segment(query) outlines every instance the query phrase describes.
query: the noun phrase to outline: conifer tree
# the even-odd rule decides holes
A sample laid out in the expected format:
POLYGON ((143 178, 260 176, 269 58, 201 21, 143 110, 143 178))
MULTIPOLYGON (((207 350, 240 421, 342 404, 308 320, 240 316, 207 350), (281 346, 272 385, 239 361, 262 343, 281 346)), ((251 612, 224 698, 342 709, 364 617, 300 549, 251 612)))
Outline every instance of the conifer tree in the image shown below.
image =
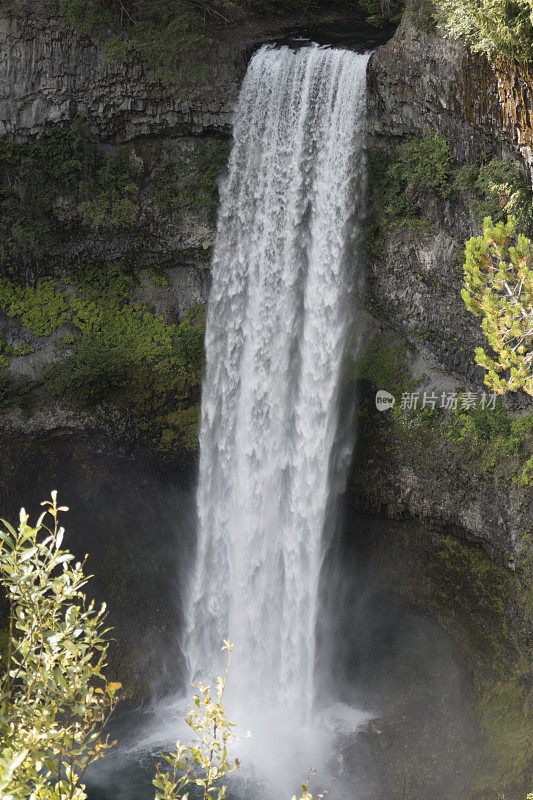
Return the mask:
POLYGON ((461 293, 467 308, 482 319, 481 325, 494 354, 487 353, 482 347, 476 349, 476 362, 486 370, 485 384, 500 394, 521 389, 533 396, 533 242, 522 234, 516 234, 516 218, 510 215, 506 222, 493 223, 489 216, 484 220, 483 235, 471 238, 466 245, 464 271, 464 287, 461 293))

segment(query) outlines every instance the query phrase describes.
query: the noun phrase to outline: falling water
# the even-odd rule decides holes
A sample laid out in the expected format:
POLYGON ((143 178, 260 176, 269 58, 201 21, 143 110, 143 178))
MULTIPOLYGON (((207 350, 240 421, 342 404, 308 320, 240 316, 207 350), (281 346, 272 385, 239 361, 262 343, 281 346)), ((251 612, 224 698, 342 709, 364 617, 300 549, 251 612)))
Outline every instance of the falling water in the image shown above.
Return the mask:
POLYGON ((263 47, 252 59, 243 84, 235 118, 234 145, 221 198, 206 335, 207 368, 203 390, 200 469, 198 494, 199 538, 196 570, 190 592, 186 646, 192 675, 209 679, 220 669, 219 654, 223 638, 235 643, 232 679, 233 694, 242 709, 281 707, 295 709, 304 717, 313 707, 313 677, 320 574, 326 543, 326 511, 330 498, 338 414, 341 369, 352 313, 351 288, 360 258, 357 245, 364 191, 363 138, 367 55, 315 46, 299 49, 263 47))

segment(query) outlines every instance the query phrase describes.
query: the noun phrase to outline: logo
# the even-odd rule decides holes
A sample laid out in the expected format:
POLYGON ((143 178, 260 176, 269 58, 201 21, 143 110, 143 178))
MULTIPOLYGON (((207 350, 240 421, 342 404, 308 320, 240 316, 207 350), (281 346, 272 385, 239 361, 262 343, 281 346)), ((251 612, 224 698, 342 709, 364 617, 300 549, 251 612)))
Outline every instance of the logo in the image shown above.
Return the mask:
POLYGON ((391 408, 395 405, 395 397, 386 391, 380 389, 376 394, 375 401, 376 407, 378 411, 384 411, 391 408))

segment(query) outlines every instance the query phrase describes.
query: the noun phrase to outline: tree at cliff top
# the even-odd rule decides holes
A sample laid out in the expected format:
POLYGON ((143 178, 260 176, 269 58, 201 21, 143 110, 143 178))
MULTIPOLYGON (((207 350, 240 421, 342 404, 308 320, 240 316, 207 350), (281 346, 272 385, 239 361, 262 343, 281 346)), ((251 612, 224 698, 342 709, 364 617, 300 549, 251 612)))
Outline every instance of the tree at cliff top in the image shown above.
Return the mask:
POLYGON ((533 242, 522 234, 516 234, 516 218, 510 215, 506 222, 493 223, 490 217, 485 218, 482 236, 472 237, 466 244, 464 271, 464 287, 461 293, 467 308, 482 318, 481 325, 495 356, 488 355, 482 348, 476 348, 476 362, 486 370, 485 384, 500 394, 521 389, 533 396, 533 242))
POLYGON ((107 682, 102 672, 108 647, 103 627, 105 607, 96 610, 93 603, 87 603, 82 589, 87 582, 82 563, 70 564, 74 557, 61 547, 64 532, 58 522, 58 513, 67 509, 58 507, 55 491, 34 528, 30 525, 27 514, 21 509, 18 530, 5 522, 0 530, 0 583, 6 590, 10 606, 7 652, 1 663, 0 688, 0 796, 6 800, 17 800, 30 797, 39 800, 82 800, 86 797, 82 780, 88 766, 103 756, 112 744, 103 735, 103 729, 115 705, 120 684, 107 682))
POLYGON ((474 51, 484 52, 491 58, 500 53, 524 61, 533 60, 533 0, 460 0, 436 0, 436 18, 453 37, 464 37, 474 51))

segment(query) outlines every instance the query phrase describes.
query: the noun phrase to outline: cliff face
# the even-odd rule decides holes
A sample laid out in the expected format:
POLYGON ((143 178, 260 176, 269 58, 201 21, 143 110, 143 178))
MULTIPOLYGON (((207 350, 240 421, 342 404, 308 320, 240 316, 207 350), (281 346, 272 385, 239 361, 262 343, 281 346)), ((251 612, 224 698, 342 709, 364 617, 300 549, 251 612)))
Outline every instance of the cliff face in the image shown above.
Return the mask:
MULTIPOLYGON (((410 347, 410 371, 421 393, 464 391, 483 393, 483 371, 474 364, 474 350, 485 342, 478 320, 467 311, 460 296, 464 241, 475 232, 475 221, 463 196, 444 200, 424 191, 413 198, 421 211, 424 225, 392 225, 385 232, 380 254, 370 254, 364 303, 369 314, 368 331, 389 341, 402 340, 410 347)), ((406 14, 394 37, 372 57, 369 70, 369 132, 371 145, 387 150, 395 147, 401 136, 412 129, 423 135, 434 131, 445 135, 459 164, 497 156, 512 160, 524 170, 525 162, 514 131, 506 123, 507 113, 500 101, 498 77, 486 58, 469 55, 460 44, 436 34, 415 31, 406 14)), ((466 450, 441 437, 428 442, 422 430, 417 441, 404 437, 392 416, 381 440, 377 435, 362 464, 356 480, 358 492, 370 506, 397 517, 407 514, 434 522, 481 542, 498 561, 513 565, 524 546, 523 535, 533 527, 533 494, 530 488, 508 483, 503 467, 499 476, 475 467, 466 450)), ((509 409, 531 413, 533 405, 528 397, 508 395, 503 402, 509 409)), ((521 88, 524 94, 532 91, 532 85, 521 88)))
POLYGON ((230 134, 232 105, 239 87, 239 61, 235 41, 218 40, 207 56, 205 83, 195 84, 179 74, 169 88, 150 80, 141 64, 107 61, 101 41, 93 41, 65 26, 59 17, 56 2, 44 0, 28 4, 20 0, 10 0, 0 8, 0 34, 3 44, 3 55, 0 65, 0 134, 23 136, 39 134, 48 122, 66 122, 80 115, 88 119, 105 142, 125 142, 139 137, 170 136, 211 132, 230 134))
MULTIPOLYGON (((265 24, 249 22, 218 38, 206 56, 207 67, 205 83, 191 83, 183 72, 168 88, 150 79, 141 63, 107 62, 102 43, 75 33, 60 21, 55 0, 10 0, 0 8, 0 33, 6 45, 0 65, 0 131, 22 139, 40 134, 50 122, 67 123, 78 115, 86 117, 107 153, 128 142, 131 157, 147 177, 139 196, 141 239, 130 233, 87 234, 54 249, 53 257, 67 269, 69 261, 125 257, 141 265, 164 264, 169 284, 165 290, 140 289, 143 298, 171 319, 181 319, 190 305, 207 299, 210 248, 214 240, 214 221, 202 208, 186 208, 178 214, 155 211, 149 186, 161 162, 173 164, 183 151, 198 153, 215 137, 230 137, 233 106, 245 67, 246 55, 268 34, 265 24)), ((424 388, 443 391, 458 388, 482 391, 482 373, 473 363, 473 350, 484 341, 477 319, 467 312, 460 297, 463 242, 474 231, 474 219, 461 199, 443 201, 429 194, 415 198, 427 224, 421 228, 397 228, 386 231, 382 254, 369 258, 365 303, 369 316, 369 330, 385 336, 404 337, 412 346, 412 371, 415 378, 426 375, 424 388)), ((469 55, 459 43, 413 29, 407 13, 393 38, 373 55, 369 66, 368 125, 370 144, 390 151, 407 130, 444 132, 459 163, 500 155, 522 164, 527 132, 517 135, 516 126, 508 125, 510 107, 527 122, 524 110, 509 87, 507 107, 501 101, 503 64, 498 73, 484 58, 469 55)), ((490 479, 482 491, 464 487, 456 475, 451 486, 436 486, 434 477, 418 463, 392 470, 382 463, 378 470, 383 480, 359 480, 359 491, 374 508, 380 505, 375 486, 383 486, 382 504, 392 513, 411 512, 461 527, 512 562, 520 548, 524 514, 502 513, 487 521, 482 510, 494 489, 490 479), (480 500, 470 504, 481 512, 459 510, 473 493, 480 500)), ((17 327, 9 335, 15 343, 35 346, 35 354, 16 361, 18 372, 35 376, 52 357, 53 342, 24 337, 17 327)), ((533 498, 522 488, 511 506, 526 509, 526 526, 531 523, 533 498)), ((506 400, 514 409, 531 410, 531 404, 525 397, 506 400)), ((48 420, 72 418, 56 408, 41 413, 48 420)), ((16 415, 7 414, 3 426, 17 427, 16 415)), ((532 89, 520 84, 521 99, 532 89)))
POLYGON ((389 140, 402 134, 410 128, 425 132, 437 130, 448 137, 454 156, 461 162, 500 156, 531 166, 531 108, 533 104, 533 86, 530 69, 501 60, 493 64, 484 56, 469 53, 459 41, 443 37, 436 31, 425 32, 415 29, 406 13, 394 37, 372 57, 369 74, 369 132, 374 137, 389 140))
MULTIPOLYGON (((106 61, 101 43, 74 33, 59 21, 56 0, 7 0, 0 7, 0 132, 21 140, 41 134, 49 123, 66 124, 79 115, 87 118, 103 152, 113 153, 124 143, 143 174, 137 232, 84 233, 46 254, 57 272, 66 271, 70 263, 123 257, 139 266, 163 265, 166 286, 137 286, 138 296, 171 322, 182 319, 188 307, 208 299, 209 261, 216 225, 205 209, 193 205, 175 212, 155 210, 152 189, 161 163, 177 164, 183 151, 199 153, 215 140, 224 142, 231 134, 232 111, 249 52, 268 34, 260 22, 232 29, 207 52, 206 82, 194 85, 182 73, 168 88, 150 80, 142 65, 106 61)), ((106 407, 93 414, 77 411, 61 401, 46 401, 29 415, 22 409, 8 409, 0 417, 4 463, 0 462, 0 491, 9 510, 26 501, 25 491, 35 504, 52 488, 41 483, 50 474, 65 501, 74 508, 80 493, 80 516, 89 519, 101 496, 125 498, 110 520, 100 511, 95 549, 88 523, 80 526, 80 552, 95 550, 100 569, 97 588, 120 608, 132 607, 131 620, 116 620, 121 649, 112 662, 118 674, 132 673, 126 680, 130 697, 145 698, 150 676, 162 673, 153 662, 161 641, 169 650, 179 610, 164 607, 176 573, 173 521, 183 515, 183 541, 194 524, 191 496, 194 475, 188 474, 176 500, 174 472, 167 483, 160 475, 166 468, 142 465, 146 452, 106 407), (149 527, 151 494, 145 487, 154 480, 165 509, 166 538, 152 556, 150 585, 157 585, 160 557, 168 560, 162 596, 136 598, 143 543, 143 512, 149 527), (144 487, 143 510, 135 513, 137 487, 144 487), (126 465, 117 492, 115 482, 121 464, 126 465), (126 524, 139 533, 131 538, 124 533, 126 524), (141 626, 145 632, 141 649, 136 635, 141 626), (146 607, 152 618, 146 627, 146 607)), ((497 462, 490 468, 463 444, 421 427, 407 432, 394 415, 377 413, 362 420, 350 494, 353 505, 417 528, 402 540, 392 522, 381 540, 377 529, 368 540, 368 554, 383 548, 390 556, 376 555, 379 566, 399 574, 407 595, 444 621, 455 636, 479 600, 468 596, 470 568, 481 562, 475 583, 485 590, 495 563, 504 567, 506 581, 523 559, 533 524, 532 488, 509 479, 510 462, 497 462), (450 570, 459 578, 464 605, 458 614, 450 570), (456 552, 446 537, 469 543, 466 551, 456 552), (424 575, 426 565, 436 576, 433 582, 424 575)), ((365 292, 365 342, 376 336, 394 346, 403 341, 409 349, 405 380, 415 380, 421 392, 483 391, 482 375, 472 362, 475 347, 484 342, 478 321, 466 311, 460 296, 463 242, 474 231, 474 220, 464 199, 444 200, 422 193, 415 198, 425 221, 423 226, 388 228, 379 254, 369 256, 365 292)), ((416 32, 406 17, 392 39, 372 56, 369 67, 368 128, 370 144, 390 152, 407 130, 444 132, 459 164, 501 155, 523 166, 530 153, 530 86, 504 79, 483 59, 468 55, 461 45, 431 33, 416 32)), ((32 345, 35 353, 11 360, 11 370, 37 378, 54 356, 54 337, 38 337, 3 315, 0 327, 8 326, 8 345, 32 345)), ((505 619, 524 627, 513 593, 505 588, 509 601, 505 619)), ((532 413, 532 402, 524 397, 505 400, 510 410, 532 413)), ((493 610, 487 636, 505 623, 493 610)), ((173 653, 172 666, 180 663, 180 653, 173 653)))

